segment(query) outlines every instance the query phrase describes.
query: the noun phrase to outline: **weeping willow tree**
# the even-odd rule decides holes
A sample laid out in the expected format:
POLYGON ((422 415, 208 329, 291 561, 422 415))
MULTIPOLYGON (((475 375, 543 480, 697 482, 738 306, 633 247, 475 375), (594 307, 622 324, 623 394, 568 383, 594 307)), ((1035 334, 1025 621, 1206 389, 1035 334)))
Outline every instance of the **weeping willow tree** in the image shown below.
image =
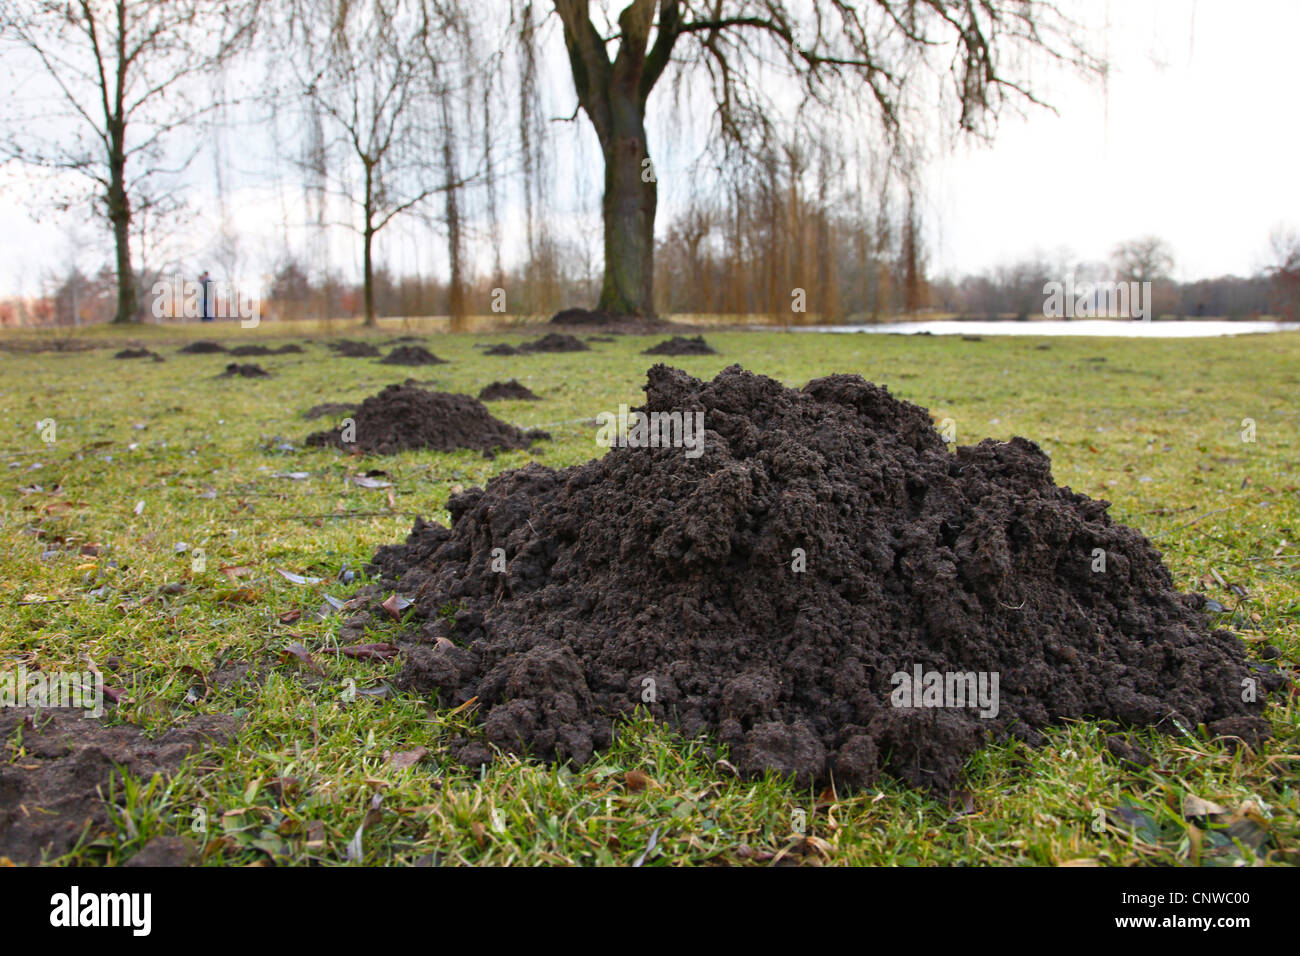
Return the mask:
POLYGON ((113 240, 117 293, 115 323, 135 322, 140 316, 138 281, 133 265, 133 237, 139 247, 141 214, 169 206, 169 198, 159 181, 182 171, 201 149, 178 141, 218 104, 197 80, 241 50, 252 38, 261 4, 255 0, 94 0, 9 0, 0 7, 0 42, 29 74, 42 78, 50 95, 10 100, 30 110, 5 124, 8 131, 0 142, 0 155, 62 174, 72 173, 89 183, 95 209, 108 224, 113 240))
POLYGON ((887 140, 900 144, 933 113, 920 104, 936 105, 957 130, 986 136, 1000 111, 1009 104, 1041 102, 1029 84, 1022 54, 1037 52, 1088 71, 1099 66, 1077 40, 1078 30, 1052 3, 1035 0, 880 0, 862 5, 829 0, 631 0, 611 22, 607 9, 584 0, 555 0, 578 106, 596 132, 604 162, 604 279, 597 307, 613 313, 653 314, 655 220, 659 188, 646 133, 650 96, 667 73, 675 71, 680 82, 701 86, 713 102, 713 138, 739 150, 756 150, 781 128, 838 119, 837 129, 874 129, 887 140), (934 77, 948 77, 936 99, 934 77))
MULTIPOLYGON (((303 165, 305 185, 317 192, 309 206, 325 226, 325 193, 340 198, 350 211, 340 224, 355 231, 360 238, 365 324, 375 325, 376 239, 386 227, 404 213, 428 214, 425 208, 439 194, 444 198, 444 221, 451 234, 450 251, 453 289, 463 288, 463 219, 460 208, 460 190, 483 175, 481 167, 466 172, 456 135, 458 112, 472 68, 465 46, 471 39, 466 10, 455 0, 287 0, 282 7, 281 51, 294 70, 295 82, 283 95, 301 111, 309 146, 303 165)), ((453 292, 453 311, 465 312, 461 294, 453 292)))

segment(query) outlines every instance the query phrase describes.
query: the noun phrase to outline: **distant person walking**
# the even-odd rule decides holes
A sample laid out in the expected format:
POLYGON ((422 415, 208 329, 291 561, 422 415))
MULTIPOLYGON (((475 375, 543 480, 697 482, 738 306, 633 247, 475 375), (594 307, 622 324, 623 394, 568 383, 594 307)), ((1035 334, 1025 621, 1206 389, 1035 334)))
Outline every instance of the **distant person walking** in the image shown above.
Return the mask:
POLYGON ((199 278, 201 295, 200 299, 201 305, 201 321, 205 322, 214 321, 214 304, 212 300, 212 281, 209 272, 205 270, 199 278))

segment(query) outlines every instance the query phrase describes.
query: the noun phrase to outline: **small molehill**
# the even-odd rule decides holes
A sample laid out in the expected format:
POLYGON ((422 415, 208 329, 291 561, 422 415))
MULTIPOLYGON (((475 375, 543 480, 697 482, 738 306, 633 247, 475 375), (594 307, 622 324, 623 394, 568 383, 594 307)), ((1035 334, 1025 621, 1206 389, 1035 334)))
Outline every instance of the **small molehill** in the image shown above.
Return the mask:
POLYGON ((243 364, 237 363, 229 363, 224 370, 218 377, 225 378, 239 377, 246 378, 261 378, 270 377, 270 373, 254 363, 243 364))
POLYGON ((538 401, 540 397, 514 378, 504 382, 492 382, 481 390, 478 397, 481 401, 510 400, 517 400, 538 401))
POLYGON ((538 339, 522 344, 517 351, 527 353, 555 353, 589 351, 590 347, 573 335, 560 333, 547 333, 538 339))
POLYGON ((177 350, 177 354, 210 354, 223 353, 227 352, 226 347, 217 342, 206 340, 197 340, 188 344, 177 350))
POLYGON ((521 354, 519 349, 506 343, 499 343, 486 348, 483 353, 484 355, 501 356, 509 356, 521 354))
POLYGON ((113 357, 116 359, 140 359, 149 358, 156 362, 162 362, 166 360, 160 355, 146 348, 126 348, 115 353, 113 357))
POLYGON ((381 360, 381 364, 411 366, 422 366, 442 364, 448 364, 446 360, 440 358, 423 347, 416 345, 405 345, 394 348, 386 357, 381 360))
POLYGON ((328 347, 342 357, 378 357, 381 353, 378 348, 371 344, 366 342, 345 339, 326 343, 328 347))
POLYGON ((331 445, 350 452, 356 451, 377 454, 394 454, 406 450, 425 449, 443 451, 470 449, 490 454, 498 450, 526 449, 535 441, 550 438, 546 432, 526 431, 495 418, 479 400, 467 395, 432 391, 405 385, 393 385, 363 401, 352 416, 354 442, 344 442, 342 428, 312 433, 305 442, 313 446, 331 445))
POLYGON ((717 350, 710 346, 702 336, 689 337, 677 336, 672 337, 646 350, 641 354, 660 356, 676 356, 709 355, 718 354, 717 350))
POLYGON ((250 344, 236 347, 229 349, 229 355, 240 357, 266 356, 303 353, 303 349, 295 344, 288 344, 275 348, 257 344, 250 344))
POLYGON ((566 325, 607 325, 622 321, 627 317, 617 315, 601 310, 592 310, 581 308, 568 308, 555 313, 550 320, 551 324, 566 325))
POLYGON ((613 313, 597 309, 570 308, 558 312, 549 320, 550 324, 578 329, 598 329, 605 334, 645 334, 676 329, 680 330, 683 326, 654 317, 613 313))

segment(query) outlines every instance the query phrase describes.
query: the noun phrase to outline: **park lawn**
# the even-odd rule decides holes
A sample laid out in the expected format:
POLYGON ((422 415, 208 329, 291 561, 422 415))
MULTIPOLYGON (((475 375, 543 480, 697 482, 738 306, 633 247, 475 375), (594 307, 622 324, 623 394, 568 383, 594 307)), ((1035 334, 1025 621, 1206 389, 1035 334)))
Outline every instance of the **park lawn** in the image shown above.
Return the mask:
MULTIPOLYGON (((430 335, 425 344, 451 364, 410 369, 335 356, 316 340, 303 354, 250 358, 274 374, 268 380, 218 379, 226 355, 176 355, 176 346, 199 335, 238 343, 304 341, 302 331, 269 323, 254 331, 231 326, 87 331, 95 351, 0 352, 0 666, 84 671, 89 656, 125 696, 103 720, 136 722, 154 734, 206 713, 238 717, 237 739, 191 760, 171 781, 122 780, 113 832, 89 836, 63 863, 119 863, 157 835, 186 834, 201 846, 207 864, 466 864, 977 864, 1226 865, 1300 862, 1300 719, 1293 694, 1277 693, 1268 710, 1276 738, 1260 752, 1233 751, 1199 733, 1130 735, 1154 760, 1145 770, 1114 759, 1104 745, 1111 727, 1081 722, 1052 731, 1040 750, 1013 743, 990 746, 970 760, 966 790, 950 804, 891 782, 862 793, 807 792, 779 779, 738 780, 706 741, 684 741, 646 722, 624 724, 613 749, 578 769, 505 759, 479 777, 447 762, 441 744, 473 715, 432 710, 421 698, 385 689, 400 665, 331 655, 341 615, 318 616, 326 594, 345 600, 358 585, 337 579, 342 567, 360 573, 376 546, 401 540, 416 514, 445 522, 448 494, 534 460, 560 468, 602 453, 586 420, 621 403, 638 404, 649 359, 638 352, 663 337, 627 336, 580 354, 483 357, 474 342, 518 341, 520 334, 430 335), (492 380, 516 377, 545 400, 491 403, 498 418, 553 433, 539 454, 413 453, 361 460, 302 445, 306 433, 331 424, 300 417, 318 401, 356 401, 408 376, 472 395, 492 380), (168 361, 112 359, 127 338, 154 346, 168 361), (1227 813, 1190 822, 1181 812, 1189 795, 1218 803, 1227 813), (394 487, 364 489, 346 477, 379 468, 394 487), (54 419, 57 441, 44 444, 36 422, 54 419), (414 767, 392 755, 428 748, 414 767), (196 806, 207 816, 206 833, 192 832, 196 806), (296 585, 276 570, 324 579, 296 585), (310 663, 286 651, 294 644, 312 651, 310 663)), ((1182 590, 1201 590, 1226 609, 1215 617, 1259 649, 1270 641, 1294 669, 1300 650, 1300 333, 1194 340, 987 338, 709 331, 720 355, 669 360, 699 377, 735 363, 793 386, 832 372, 856 372, 954 422, 959 444, 1025 435, 1050 453, 1057 482, 1115 503, 1111 514, 1152 537, 1182 590)), ((375 627, 366 640, 388 641, 391 625, 375 627)), ((23 759, 9 741, 1 760, 23 759)))

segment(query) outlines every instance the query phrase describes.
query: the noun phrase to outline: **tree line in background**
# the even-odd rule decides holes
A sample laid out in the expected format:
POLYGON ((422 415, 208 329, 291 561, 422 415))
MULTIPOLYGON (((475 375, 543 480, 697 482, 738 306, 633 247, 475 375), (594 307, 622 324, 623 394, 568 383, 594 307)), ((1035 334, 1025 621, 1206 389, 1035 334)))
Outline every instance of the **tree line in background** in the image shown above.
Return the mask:
MULTIPOLYGON (((1283 234, 1275 239, 1276 263, 1253 276, 1176 281, 1161 273, 1133 271, 1119 254, 1111 263, 1077 263, 1043 256, 960 278, 926 278, 923 260, 909 251, 909 235, 919 234, 919 223, 868 213, 863 219, 791 203, 787 194, 785 204, 733 202, 693 209, 673 220, 657 246, 661 314, 765 318, 778 323, 877 322, 899 317, 1034 320, 1043 316, 1045 284, 1072 274, 1079 281, 1151 281, 1154 318, 1300 319, 1300 237, 1283 234), (800 288, 806 294, 807 312, 793 312, 792 292, 800 288)), ((490 315, 498 303, 504 315, 522 317, 549 315, 575 301, 591 301, 600 289, 601 273, 586 244, 561 242, 542 234, 534 258, 499 275, 468 277, 457 293, 469 315, 490 315)), ((117 278, 108 265, 90 277, 78 271, 50 280, 51 294, 35 300, 0 302, 0 326, 81 324, 110 321, 116 308, 117 278)), ((281 263, 264 295, 263 315, 272 319, 355 318, 366 314, 365 285, 333 276, 314 277, 302 262, 291 259, 281 263)), ((379 266, 372 275, 371 300, 377 316, 390 317, 452 316, 453 287, 445 279, 396 275, 379 266)))
POLYGON ((1128 242, 1107 265, 1031 260, 958 280, 928 276, 921 202, 927 114, 968 135, 991 137, 991 123, 1007 104, 1039 104, 1024 65, 1029 54, 1097 76, 1103 67, 1081 42, 1082 29, 1040 0, 882 0, 866 5, 775 0, 631 0, 617 13, 584 0, 510 0, 490 8, 455 0, 13 0, 0 11, 0 41, 49 85, 60 112, 43 103, 23 114, 14 96, 0 110, 0 157, 48 173, 61 192, 44 199, 63 212, 83 207, 101 218, 113 248, 112 262, 91 276, 74 267, 49 275, 50 296, 0 305, 0 324, 147 319, 152 282, 176 269, 178 238, 188 236, 184 173, 199 156, 213 161, 221 212, 203 221, 204 254, 233 276, 246 253, 223 200, 234 169, 221 144, 251 122, 290 160, 313 237, 305 249, 286 246, 261 303, 264 316, 341 316, 544 314, 582 303, 620 314, 768 315, 788 321, 870 321, 901 313, 1029 318, 1042 310, 1043 283, 1070 275, 1154 282, 1157 314, 1186 316, 1296 313, 1296 237, 1277 239, 1274 264, 1266 274, 1180 285, 1169 280, 1173 259, 1159 239, 1128 242), (547 170, 554 165, 550 115, 574 102, 597 143, 604 175, 598 227, 590 235, 563 231, 549 212, 547 170), (659 180, 646 131, 652 92, 664 106, 688 116, 692 104, 707 114, 706 150, 670 221, 657 223, 659 180), (447 266, 443 275, 396 276, 378 257, 378 238, 399 217, 441 234, 447 266), (354 231, 362 281, 349 283, 321 250, 336 226, 354 231), (523 252, 508 263, 503 255, 503 205, 512 198, 522 208, 523 252), (556 71, 568 75, 563 104, 548 101, 543 89, 556 71))

